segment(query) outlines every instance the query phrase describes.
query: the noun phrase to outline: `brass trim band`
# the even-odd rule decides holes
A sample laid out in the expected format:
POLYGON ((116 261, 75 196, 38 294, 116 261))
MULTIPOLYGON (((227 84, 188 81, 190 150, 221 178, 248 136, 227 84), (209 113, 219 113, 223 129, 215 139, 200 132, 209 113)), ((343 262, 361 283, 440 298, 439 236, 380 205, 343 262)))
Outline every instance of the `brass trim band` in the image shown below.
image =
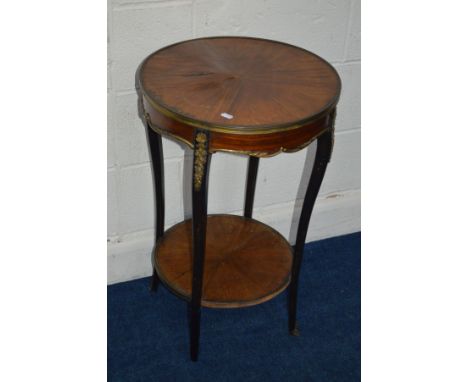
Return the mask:
POLYGON ((339 100, 342 87, 340 76, 334 67, 328 62, 318 55, 303 48, 290 44, 269 39, 256 37, 238 36, 212 36, 210 37, 203 37, 181 41, 161 48, 147 56, 140 65, 138 72, 138 80, 139 88, 144 98, 151 106, 164 115, 177 121, 186 124, 199 128, 224 133, 244 135, 255 134, 268 134, 283 131, 291 130, 305 126, 327 115, 337 104, 339 100), (229 127, 213 123, 200 121, 178 113, 152 99, 150 95, 146 93, 141 76, 141 72, 148 60, 156 54, 171 47, 188 42, 197 40, 218 39, 227 39, 225 38, 245 39, 270 42, 287 46, 300 50, 318 59, 330 68, 336 75, 338 82, 338 87, 335 97, 317 113, 300 120, 289 123, 279 124, 271 127, 265 126, 260 127, 246 126, 235 126, 229 127))
POLYGON ((303 127, 327 115, 333 107, 335 107, 338 101, 338 97, 321 111, 313 116, 309 118, 293 124, 278 125, 270 128, 264 127, 265 128, 244 127, 240 126, 236 127, 228 127, 211 123, 198 121, 192 119, 175 113, 169 109, 165 108, 157 103, 147 95, 143 88, 140 89, 143 97, 152 107, 165 116, 182 123, 199 128, 222 133, 245 135, 269 134, 283 131, 287 131, 303 127))
MULTIPOLYGON (((285 153, 291 153, 299 151, 306 147, 314 141, 321 135, 329 129, 325 129, 307 141, 294 148, 288 149, 281 147, 276 151, 272 152, 264 151, 241 150, 227 149, 212 149, 210 148, 207 150, 211 153, 220 152, 225 152, 235 154, 252 156, 261 158, 272 157, 284 152, 285 153)), ((194 149, 193 143, 179 136, 174 134, 169 131, 156 126, 151 122, 149 114, 145 112, 145 118, 148 125, 156 132, 163 136, 170 137, 188 146, 189 148, 194 149)))

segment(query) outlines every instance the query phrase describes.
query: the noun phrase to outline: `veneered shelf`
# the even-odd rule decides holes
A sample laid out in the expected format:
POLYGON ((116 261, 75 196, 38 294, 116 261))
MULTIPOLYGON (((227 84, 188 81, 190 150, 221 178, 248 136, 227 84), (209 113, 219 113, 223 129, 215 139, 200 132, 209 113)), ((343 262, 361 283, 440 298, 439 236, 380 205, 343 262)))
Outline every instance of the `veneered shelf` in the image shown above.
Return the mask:
MULTIPOLYGON (((267 301, 282 292, 288 286, 292 262, 292 248, 283 236, 270 227, 256 220, 233 215, 209 215, 207 219, 207 227, 202 299, 201 305, 206 307, 221 308, 247 307, 267 301)), ((154 254, 154 265, 160 279, 172 292, 186 300, 190 300, 192 279, 192 220, 186 220, 170 228, 158 242, 154 254)))

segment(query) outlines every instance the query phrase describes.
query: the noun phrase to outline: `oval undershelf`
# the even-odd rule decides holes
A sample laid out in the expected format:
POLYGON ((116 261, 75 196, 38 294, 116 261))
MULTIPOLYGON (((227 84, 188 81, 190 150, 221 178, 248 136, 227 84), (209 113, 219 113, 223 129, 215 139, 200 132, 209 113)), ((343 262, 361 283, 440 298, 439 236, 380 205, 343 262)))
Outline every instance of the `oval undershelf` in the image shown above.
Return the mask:
MULTIPOLYGON (((232 215, 209 215, 207 219, 207 227, 202 300, 202 306, 217 308, 230 308, 251 306, 267 301, 282 292, 289 283, 292 260, 292 248, 282 235, 270 227, 253 219, 232 215)), ((154 265, 160 279, 172 292, 186 300, 190 300, 192 276, 192 220, 190 219, 171 227, 158 242, 153 257, 154 265)))

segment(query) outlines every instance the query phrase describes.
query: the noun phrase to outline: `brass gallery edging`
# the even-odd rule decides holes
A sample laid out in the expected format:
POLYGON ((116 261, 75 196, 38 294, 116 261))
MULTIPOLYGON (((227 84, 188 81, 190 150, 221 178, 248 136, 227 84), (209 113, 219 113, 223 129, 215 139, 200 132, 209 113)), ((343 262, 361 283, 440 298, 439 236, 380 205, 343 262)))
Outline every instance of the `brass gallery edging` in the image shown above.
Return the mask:
POLYGON ((141 92, 143 97, 152 107, 165 116, 181 123, 211 131, 223 133, 243 135, 254 135, 269 134, 297 129, 305 126, 323 117, 329 113, 330 109, 334 107, 338 101, 339 96, 331 102, 319 112, 312 117, 296 123, 281 125, 269 128, 265 127, 261 128, 244 127, 240 126, 237 129, 211 123, 203 123, 181 115, 170 110, 157 103, 141 88, 141 92))
POLYGON ((166 116, 185 124, 204 129, 224 133, 245 135, 266 134, 274 133, 274 132, 291 130, 305 126, 315 121, 328 114, 331 109, 335 108, 339 100, 342 88, 342 84, 341 79, 336 69, 327 61, 318 55, 303 48, 290 44, 269 39, 254 37, 228 35, 226 36, 216 36, 196 38, 177 42, 161 48, 152 53, 144 59, 139 68, 138 81, 140 92, 150 105, 166 116), (153 100, 146 92, 144 88, 141 76, 141 71, 150 57, 170 47, 195 40, 212 39, 217 39, 219 38, 240 38, 257 40, 277 43, 301 50, 315 57, 330 67, 337 77, 338 82, 337 95, 320 111, 313 115, 292 123, 279 125, 269 128, 268 127, 256 128, 245 126, 237 126, 237 130, 225 126, 207 122, 203 123, 186 116, 174 112, 153 100))

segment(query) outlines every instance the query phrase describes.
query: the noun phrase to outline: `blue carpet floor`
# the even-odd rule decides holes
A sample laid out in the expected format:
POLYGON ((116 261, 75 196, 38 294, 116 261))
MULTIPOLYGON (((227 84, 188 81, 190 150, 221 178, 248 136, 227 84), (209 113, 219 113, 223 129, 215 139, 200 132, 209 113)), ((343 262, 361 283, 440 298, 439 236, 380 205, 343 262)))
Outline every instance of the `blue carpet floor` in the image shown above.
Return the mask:
POLYGON ((351 382, 360 380, 360 233, 347 235, 310 243, 306 245, 300 277, 298 317, 300 337, 289 336, 287 328, 287 293, 283 293, 271 301, 253 307, 240 309, 202 309, 202 318, 199 361, 194 363, 189 360, 189 342, 187 318, 187 304, 170 293, 162 285, 154 295, 149 292, 149 278, 108 286, 108 381, 205 381, 216 382, 243 381, 338 381, 351 382))

